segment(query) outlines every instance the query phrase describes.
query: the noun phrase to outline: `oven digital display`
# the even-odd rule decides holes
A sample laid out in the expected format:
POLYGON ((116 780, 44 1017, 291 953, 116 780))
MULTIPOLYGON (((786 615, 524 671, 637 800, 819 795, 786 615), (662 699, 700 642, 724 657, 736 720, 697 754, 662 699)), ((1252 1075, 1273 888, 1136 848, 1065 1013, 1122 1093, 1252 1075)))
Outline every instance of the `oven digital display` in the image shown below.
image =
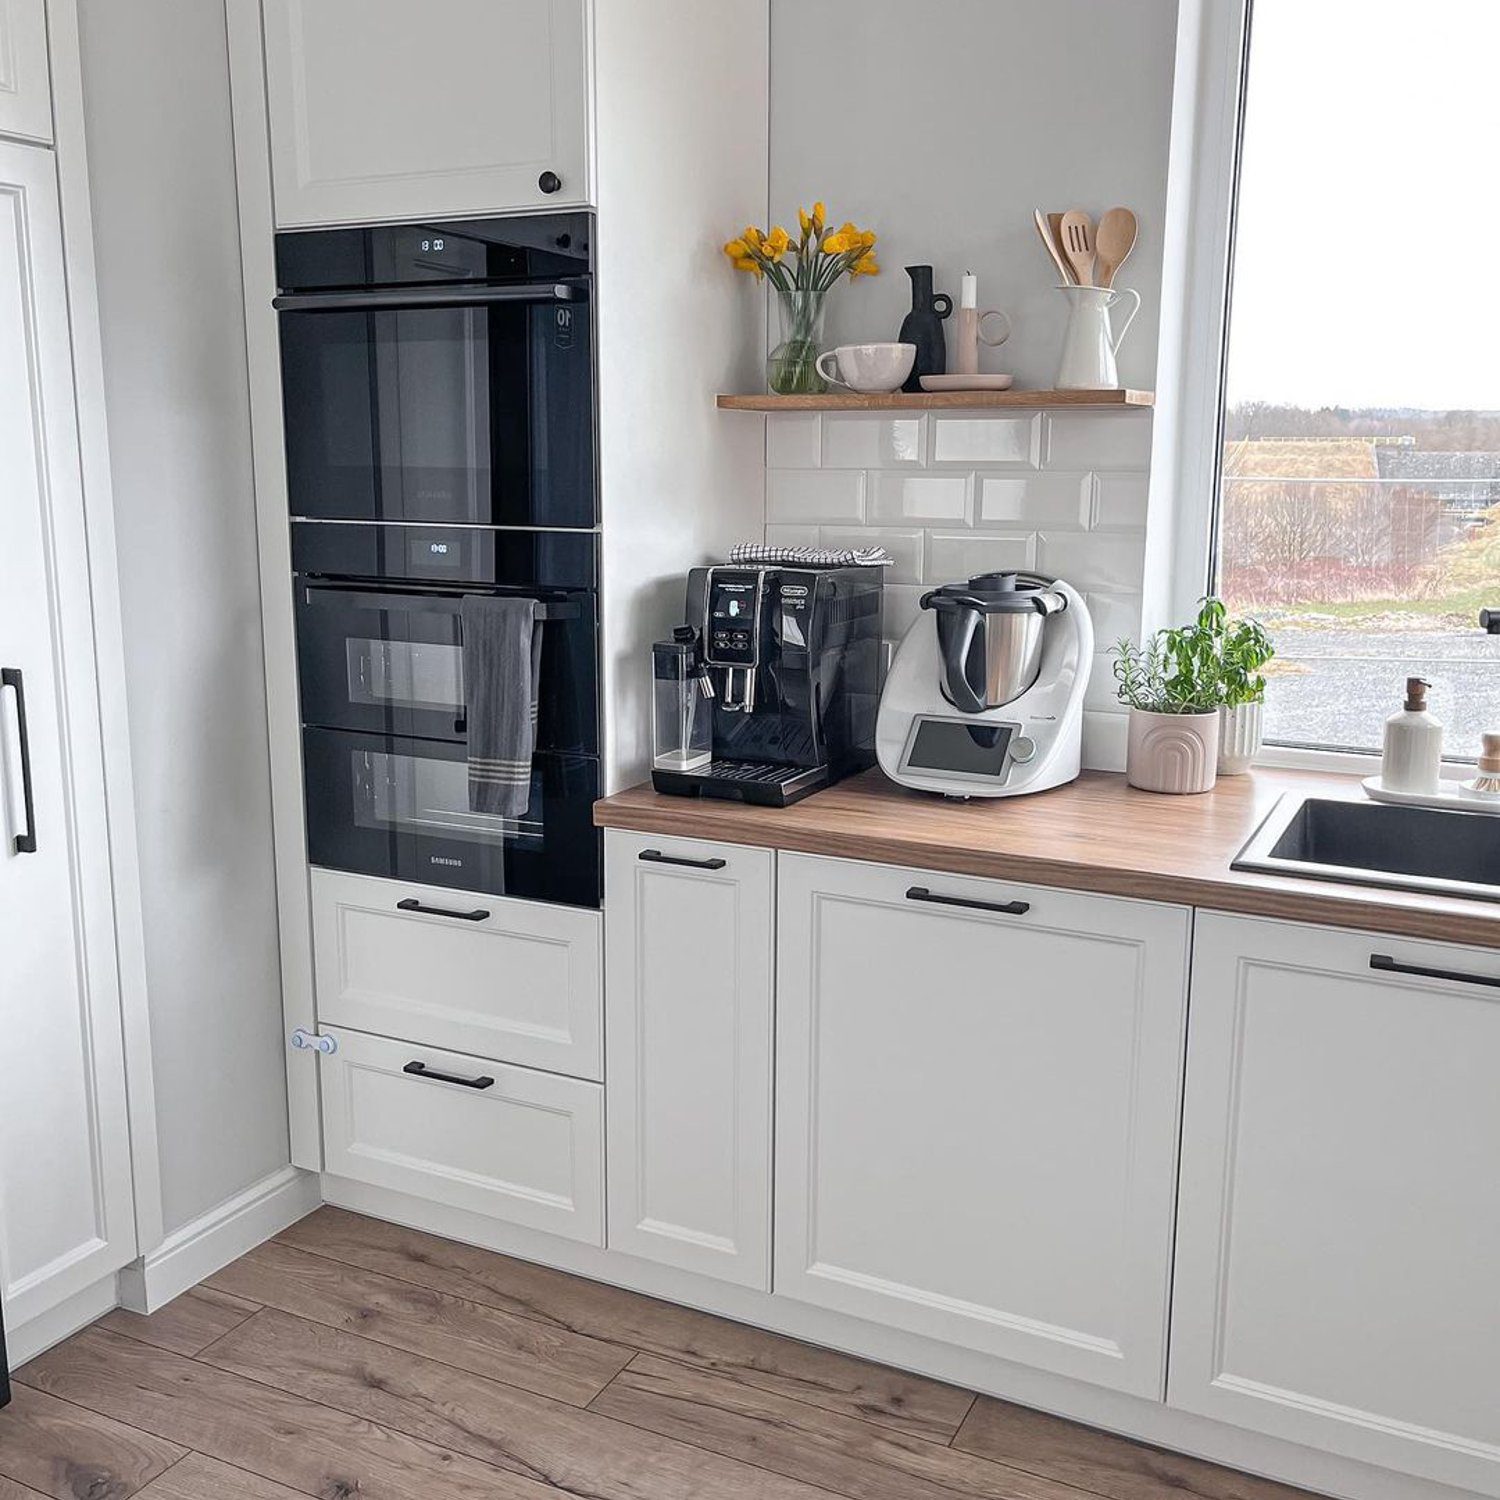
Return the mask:
POLYGON ((928 718, 919 721, 906 762, 909 768, 999 778, 1004 772, 1013 729, 1011 725, 973 724, 952 720, 928 718))

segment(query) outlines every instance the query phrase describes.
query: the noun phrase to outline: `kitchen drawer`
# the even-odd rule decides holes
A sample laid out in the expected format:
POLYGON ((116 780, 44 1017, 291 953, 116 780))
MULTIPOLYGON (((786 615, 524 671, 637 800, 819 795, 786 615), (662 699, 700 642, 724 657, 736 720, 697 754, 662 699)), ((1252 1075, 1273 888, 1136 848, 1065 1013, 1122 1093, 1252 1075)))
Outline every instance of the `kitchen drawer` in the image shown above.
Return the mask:
POLYGON ((320 1025, 338 1025, 595 1081, 602 1080, 601 1011, 601 918, 598 912, 314 869, 312 875, 317 1008, 320 1025))
POLYGON ((598 1246, 603 1244, 603 1089, 600 1085, 353 1031, 332 1029, 336 1050, 319 1058, 327 1172, 598 1246))

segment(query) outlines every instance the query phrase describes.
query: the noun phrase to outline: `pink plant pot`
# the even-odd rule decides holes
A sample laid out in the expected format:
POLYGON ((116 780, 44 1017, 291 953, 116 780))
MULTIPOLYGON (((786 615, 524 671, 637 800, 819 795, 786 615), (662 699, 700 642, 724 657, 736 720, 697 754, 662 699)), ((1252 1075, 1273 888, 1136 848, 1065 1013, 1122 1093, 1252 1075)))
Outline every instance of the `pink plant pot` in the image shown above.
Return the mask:
POLYGON ((1219 711, 1195 714, 1167 714, 1131 709, 1129 715, 1126 772, 1129 785, 1151 792, 1171 794, 1194 794, 1208 791, 1216 784, 1220 726, 1219 711))

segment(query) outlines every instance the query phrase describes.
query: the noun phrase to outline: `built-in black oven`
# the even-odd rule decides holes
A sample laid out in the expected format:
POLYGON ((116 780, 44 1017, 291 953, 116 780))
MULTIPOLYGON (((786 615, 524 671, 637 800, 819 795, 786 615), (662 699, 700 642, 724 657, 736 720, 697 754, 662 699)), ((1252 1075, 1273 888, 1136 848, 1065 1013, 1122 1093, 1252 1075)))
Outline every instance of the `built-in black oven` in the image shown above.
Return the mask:
POLYGON ((600 793, 596 536, 585 532, 504 531, 470 526, 359 524, 298 521, 292 533, 309 856, 314 865, 471 890, 597 907, 600 896, 599 834, 592 825, 592 804, 600 793), (535 598, 540 641, 535 739, 529 804, 519 817, 503 817, 472 810, 468 776, 463 603, 473 593, 535 598))
POLYGON ((284 232, 275 236, 288 490, 292 516, 337 520, 586 528, 598 523, 591 216, 565 214, 455 222, 284 232))

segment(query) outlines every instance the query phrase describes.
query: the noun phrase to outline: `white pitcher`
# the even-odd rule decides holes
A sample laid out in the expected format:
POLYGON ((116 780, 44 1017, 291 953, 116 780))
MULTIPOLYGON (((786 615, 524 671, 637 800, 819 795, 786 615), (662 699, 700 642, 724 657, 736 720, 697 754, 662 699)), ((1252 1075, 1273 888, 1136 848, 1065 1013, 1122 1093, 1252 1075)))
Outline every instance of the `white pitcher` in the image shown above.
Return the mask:
POLYGON ((1058 288, 1068 297, 1070 309, 1057 385, 1058 389, 1114 389, 1119 387, 1116 352, 1140 306, 1140 293, 1128 288, 1119 290, 1089 286, 1067 285, 1058 288), (1122 298, 1131 298, 1132 307, 1117 335, 1112 332, 1109 309, 1122 298))

